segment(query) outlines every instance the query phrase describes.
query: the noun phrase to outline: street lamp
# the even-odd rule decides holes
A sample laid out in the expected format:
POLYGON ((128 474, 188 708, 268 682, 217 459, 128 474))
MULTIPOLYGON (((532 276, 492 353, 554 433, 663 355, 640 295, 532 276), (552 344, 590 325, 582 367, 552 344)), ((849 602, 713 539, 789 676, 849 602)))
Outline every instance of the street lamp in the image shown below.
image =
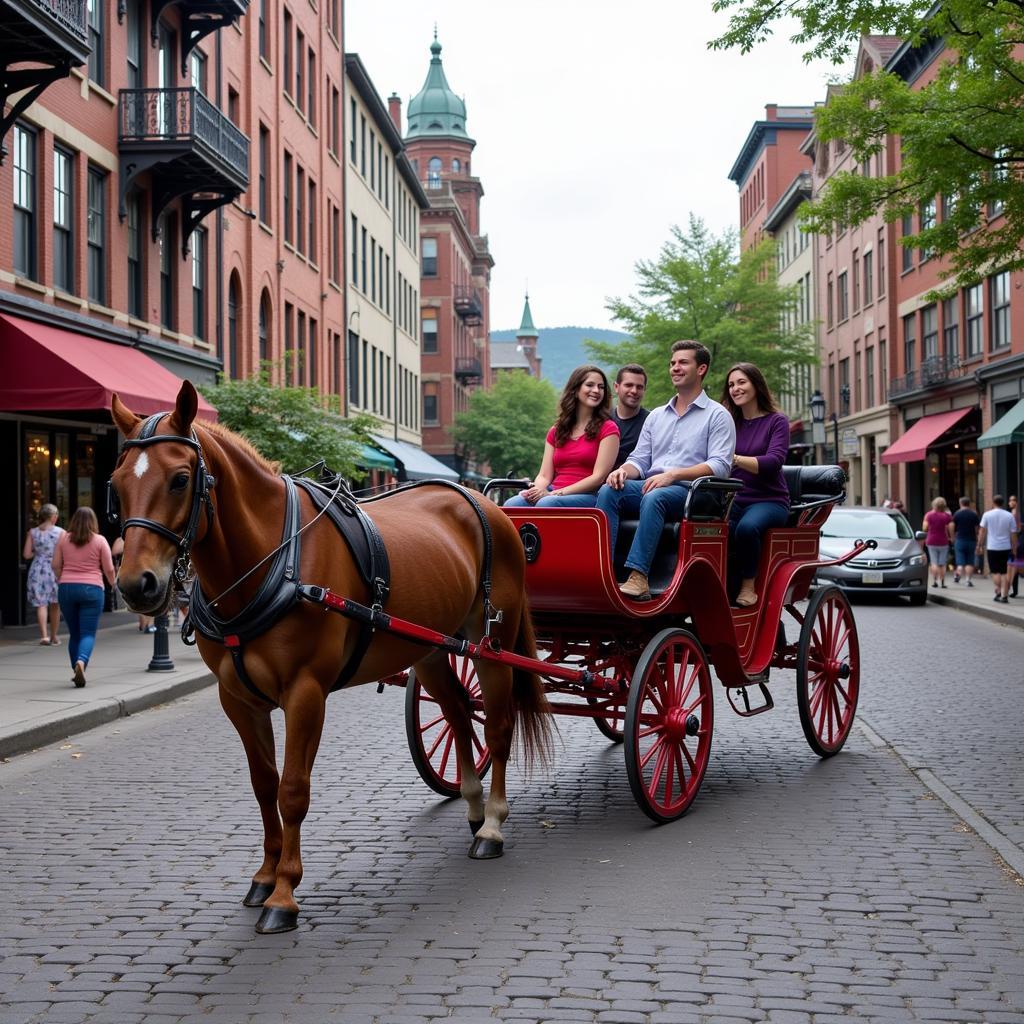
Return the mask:
POLYGON ((809 401, 812 423, 812 439, 815 449, 815 462, 821 465, 822 457, 821 449, 825 442, 825 430, 824 426, 826 403, 821 391, 816 388, 809 401))

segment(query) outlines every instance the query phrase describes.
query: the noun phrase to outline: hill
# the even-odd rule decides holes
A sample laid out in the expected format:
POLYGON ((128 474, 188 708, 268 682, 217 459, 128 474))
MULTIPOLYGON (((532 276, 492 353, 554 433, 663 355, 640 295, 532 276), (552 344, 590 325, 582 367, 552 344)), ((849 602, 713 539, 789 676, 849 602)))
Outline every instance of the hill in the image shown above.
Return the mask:
MULTIPOLYGON (((586 327, 565 326, 550 328, 539 328, 538 352, 542 360, 542 377, 551 381, 560 390, 574 368, 590 361, 583 347, 584 339, 615 342, 627 339, 629 335, 619 331, 586 327)), ((495 341, 515 341, 516 329, 491 331, 490 338, 495 341)))

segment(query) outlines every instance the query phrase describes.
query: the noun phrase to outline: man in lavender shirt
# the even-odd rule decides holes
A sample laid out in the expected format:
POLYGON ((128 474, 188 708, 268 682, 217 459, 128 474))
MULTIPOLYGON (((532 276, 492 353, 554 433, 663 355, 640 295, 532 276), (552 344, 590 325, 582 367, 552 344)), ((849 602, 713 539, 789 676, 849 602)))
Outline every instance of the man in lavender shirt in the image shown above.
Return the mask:
POLYGON ((672 345, 669 370, 676 394, 665 406, 652 410, 643 425, 638 443, 627 461, 609 474, 606 484, 598 491, 597 508, 604 511, 609 523, 613 555, 620 515, 639 515, 639 526, 624 565, 632 571, 620 590, 624 595, 637 600, 650 600, 648 573, 665 520, 682 518, 690 482, 704 476, 729 477, 737 438, 733 418, 703 391, 703 381, 710 364, 710 351, 697 341, 681 340, 672 345))

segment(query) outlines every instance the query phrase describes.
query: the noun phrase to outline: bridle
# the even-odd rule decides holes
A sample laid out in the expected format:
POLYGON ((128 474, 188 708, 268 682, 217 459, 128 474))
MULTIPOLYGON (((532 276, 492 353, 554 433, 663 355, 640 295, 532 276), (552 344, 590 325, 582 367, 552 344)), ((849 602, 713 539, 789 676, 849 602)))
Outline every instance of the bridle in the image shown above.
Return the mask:
MULTIPOLYGON (((180 536, 158 521, 140 517, 132 517, 121 523, 120 534, 123 539, 128 527, 137 526, 155 532, 176 545, 177 555, 173 575, 178 584, 184 584, 191 573, 190 552, 196 538, 202 513, 205 509, 208 530, 213 521, 214 512, 212 492, 217 480, 207 471, 201 445, 192 429, 189 437, 171 434, 158 436, 155 431, 159 421, 171 413, 163 412, 151 416, 144 422, 137 437, 124 442, 122 453, 129 448, 144 448, 160 443, 181 443, 196 451, 197 459, 190 512, 184 531, 180 536)), ((111 479, 107 482, 107 517, 113 523, 120 522, 120 501, 111 479)))

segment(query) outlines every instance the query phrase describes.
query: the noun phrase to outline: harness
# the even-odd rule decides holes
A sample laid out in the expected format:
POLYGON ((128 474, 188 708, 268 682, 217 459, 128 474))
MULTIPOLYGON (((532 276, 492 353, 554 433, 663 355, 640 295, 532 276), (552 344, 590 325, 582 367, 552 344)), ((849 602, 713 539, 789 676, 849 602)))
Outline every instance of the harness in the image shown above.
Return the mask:
MULTIPOLYGON (((272 628, 293 609, 300 599, 301 534, 326 514, 348 547, 358 571, 372 594, 372 607, 353 617, 361 627, 354 647, 330 692, 344 686, 353 678, 375 634, 387 618, 382 611, 390 591, 390 565, 381 533, 339 476, 328 472, 324 469, 319 480, 301 476, 283 476, 286 500, 281 544, 213 600, 208 600, 197 580, 193 582, 188 612, 180 628, 183 643, 195 644, 195 632, 229 651, 238 680, 255 696, 276 708, 277 702, 262 692, 250 678, 244 663, 244 645, 272 628), (268 560, 272 563, 252 600, 236 615, 226 620, 215 611, 220 600, 268 560), (306 492, 318 512, 314 519, 302 527, 299 488, 306 492)), ((181 442, 193 448, 198 456, 191 510, 184 533, 180 536, 154 520, 132 517, 121 525, 122 537, 131 525, 150 529, 174 543, 179 551, 173 575, 179 587, 191 576, 190 550, 195 540, 202 509, 206 508, 208 528, 214 515, 211 493, 216 481, 206 468, 200 444, 193 430, 190 437, 154 434, 163 412, 147 418, 137 438, 124 442, 124 447, 142 447, 161 442, 181 442)), ((451 487, 472 505, 483 530, 484 554, 480 585, 484 600, 485 637, 503 617, 491 604, 493 539, 487 518, 477 499, 464 487, 447 480, 421 480, 367 500, 374 501, 400 491, 426 485, 451 487)), ((107 514, 114 523, 120 518, 120 505, 111 481, 107 485, 107 514)))

